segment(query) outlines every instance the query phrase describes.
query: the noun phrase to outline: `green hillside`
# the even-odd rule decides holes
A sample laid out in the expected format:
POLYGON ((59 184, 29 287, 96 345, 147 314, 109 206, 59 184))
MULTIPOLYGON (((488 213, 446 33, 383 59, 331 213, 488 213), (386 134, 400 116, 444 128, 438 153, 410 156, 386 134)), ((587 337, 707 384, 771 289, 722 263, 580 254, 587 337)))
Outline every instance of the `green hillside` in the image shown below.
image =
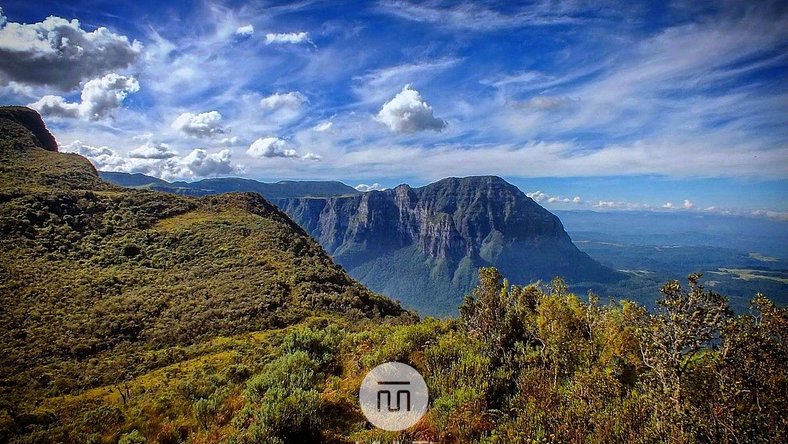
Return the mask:
POLYGON ((348 319, 396 317, 404 314, 397 304, 372 293, 349 277, 322 249, 285 215, 257 194, 239 193, 196 199, 149 191, 124 189, 102 182, 92 165, 80 156, 49 151, 35 134, 45 130, 39 118, 23 110, 4 108, 0 114, 0 155, 2 159, 0 174, 0 296, 3 308, 0 312, 0 390, 3 406, 21 414, 46 398, 118 383, 172 363, 217 350, 216 338, 285 327, 314 316, 339 314, 348 319))

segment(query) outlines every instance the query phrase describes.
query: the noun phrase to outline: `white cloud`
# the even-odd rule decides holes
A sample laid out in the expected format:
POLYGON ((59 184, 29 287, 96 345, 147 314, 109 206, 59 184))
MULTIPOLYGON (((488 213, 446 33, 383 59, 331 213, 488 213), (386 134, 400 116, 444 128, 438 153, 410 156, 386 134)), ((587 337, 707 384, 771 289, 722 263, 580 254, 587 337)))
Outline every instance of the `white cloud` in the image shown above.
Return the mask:
POLYGON ((270 33, 266 34, 265 43, 269 45, 272 44, 293 44, 308 43, 313 44, 309 38, 309 32, 294 32, 292 33, 270 33))
POLYGON ((116 154, 113 150, 106 146, 96 147, 84 144, 78 140, 60 147, 60 151, 79 154, 89 159, 99 170, 116 171, 123 168, 125 161, 122 157, 116 154))
POLYGON ((234 168, 231 163, 231 152, 227 148, 216 153, 209 153, 203 149, 195 149, 181 160, 181 164, 190 172, 194 175, 203 177, 221 174, 229 174, 233 172, 234 168))
POLYGON ((606 201, 600 200, 592 204, 592 207, 598 209, 634 210, 651 210, 653 209, 652 205, 631 202, 621 201, 606 201))
POLYGON ((672 209, 674 208, 674 204, 671 202, 666 202, 666 203, 662 205, 662 208, 668 209, 672 209))
POLYGON ((300 157, 304 160, 317 161, 321 161, 323 157, 318 154, 312 152, 308 152, 304 156, 300 157))
POLYGON ((688 199, 685 199, 683 203, 683 208, 687 209, 691 209, 694 207, 694 203, 688 199))
POLYGON ((153 134, 151 132, 147 132, 145 133, 139 134, 132 136, 132 141, 145 142, 150 140, 153 138, 153 134))
POLYGON ((254 32, 254 28, 252 24, 247 24, 249 25, 242 26, 237 28, 234 34, 237 36, 242 37, 247 37, 251 36, 254 32))
POLYGON ((383 12, 405 19, 417 22, 428 23, 459 30, 484 32, 504 29, 519 28, 527 26, 578 23, 604 11, 619 11, 621 5, 616 9, 610 8, 593 8, 594 3, 557 1, 553 2, 523 2, 524 6, 517 6, 519 2, 512 2, 512 7, 505 12, 486 6, 487 2, 476 2, 470 1, 452 2, 448 5, 444 2, 415 2, 399 0, 383 0, 377 8, 383 12))
POLYGON ((83 80, 100 76, 109 71, 128 67, 136 61, 142 51, 142 44, 137 41, 130 42, 128 37, 114 33, 102 26, 91 32, 84 31, 76 19, 69 21, 59 17, 51 16, 39 23, 27 24, 7 22, 3 16, 1 22, 6 22, 0 29, 0 80, 13 81, 30 85, 49 85, 64 90, 71 90, 79 85, 83 80))
POLYGON ((301 114, 303 105, 309 103, 308 98, 303 94, 297 91, 283 93, 275 93, 260 100, 260 105, 266 114, 266 117, 273 122, 280 124, 293 120, 301 114))
POLYGON ((301 108, 301 106, 309 102, 308 97, 297 91, 292 92, 282 93, 276 93, 261 99, 260 104, 261 107, 267 110, 277 110, 283 108, 297 110, 301 108))
POLYGON ((541 202, 549 198, 549 196, 541 191, 536 191, 534 192, 526 193, 527 196, 533 200, 537 202, 541 202))
POLYGON ((385 125, 392 131, 398 133, 411 133, 428 130, 441 131, 447 126, 447 122, 434 116, 433 109, 423 100, 418 91, 414 90, 410 85, 406 85, 394 98, 384 104, 376 117, 377 120, 385 125))
POLYGON ((231 136, 233 137, 228 137, 220 139, 217 143, 224 146, 234 146, 239 144, 240 140, 241 139, 237 136, 231 136))
POLYGON ((571 103, 570 99, 563 97, 548 96, 543 95, 539 96, 535 96, 524 102, 513 102, 512 105, 516 108, 526 108, 535 109, 541 111, 545 111, 557 109, 565 107, 571 103))
POLYGON ((372 70, 362 75, 353 77, 353 92, 360 97, 362 104, 377 104, 385 101, 401 90, 403 84, 406 84, 414 79, 424 81, 457 65, 463 59, 455 58, 442 58, 442 59, 400 64, 372 70))
POLYGON ((539 204, 541 202, 553 203, 576 204, 582 204, 583 202, 579 195, 573 198, 558 196, 550 195, 538 190, 538 191, 531 192, 525 194, 539 204))
POLYGON ((327 132, 331 130, 333 125, 333 122, 329 121, 325 121, 318 124, 313 127, 313 130, 317 132, 327 132))
POLYGON ((288 158, 298 158, 299 155, 295 149, 289 148, 287 143, 285 140, 275 137, 267 137, 263 138, 260 138, 254 141, 246 152, 250 156, 256 158, 273 158, 277 157, 288 158))
POLYGON ((370 185, 361 183, 363 184, 359 184, 354 187, 355 189, 362 192, 366 192, 378 190, 383 190, 382 186, 378 183, 374 183, 370 185))
POLYGON ((751 213, 752 216, 760 217, 764 217, 778 220, 788 222, 788 212, 783 212, 767 210, 756 210, 751 213))
POLYGON ((109 171, 147 174, 167 180, 206 177, 222 174, 230 174, 238 170, 231 162, 231 152, 227 149, 212 153, 200 148, 192 150, 186 157, 179 157, 168 151, 166 145, 162 144, 145 147, 145 145, 130 152, 128 157, 123 157, 107 146, 96 147, 84 144, 78 140, 70 144, 61 147, 61 151, 77 153, 87 158, 95 165, 98 170, 109 171))
POLYGON ((37 101, 28 105, 32 108, 36 109, 44 117, 76 118, 80 116, 79 105, 78 103, 69 103, 62 96, 46 95, 37 101))
POLYGON ((98 120, 103 118, 119 106, 129 93, 133 93, 139 91, 140 85, 134 77, 128 77, 112 73, 106 75, 99 79, 94 79, 87 82, 83 88, 81 95, 80 112, 82 116, 91 120, 98 120))
POLYGON ((183 113, 174 120, 171 127, 187 135, 195 137, 210 137, 224 133, 228 131, 222 127, 220 123, 222 119, 222 115, 217 111, 203 112, 205 113, 194 114, 189 112, 183 113))
POLYGON ((137 148, 130 151, 128 157, 132 158, 149 159, 166 159, 174 157, 178 154, 170 149, 169 145, 162 143, 152 141, 148 141, 137 148))
POLYGON ((113 111, 119 107, 128 94, 139 91, 139 84, 135 78, 120 75, 113 72, 102 77, 88 81, 84 86, 82 90, 80 103, 69 103, 62 96, 47 95, 28 106, 36 109, 44 116, 75 118, 79 117, 89 120, 100 120, 109 116, 113 111))

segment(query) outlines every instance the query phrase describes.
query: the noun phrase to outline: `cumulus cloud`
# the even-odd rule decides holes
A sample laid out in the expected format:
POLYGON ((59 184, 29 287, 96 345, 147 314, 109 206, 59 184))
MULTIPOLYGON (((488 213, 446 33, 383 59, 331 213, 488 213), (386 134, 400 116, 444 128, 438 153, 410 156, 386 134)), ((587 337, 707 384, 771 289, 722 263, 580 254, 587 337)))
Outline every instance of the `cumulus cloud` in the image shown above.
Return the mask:
POLYGON ((533 191, 535 192, 526 193, 527 196, 533 200, 537 202, 541 202, 544 201, 549 198, 549 196, 541 191, 533 191))
POLYGON ((148 141, 137 148, 130 151, 128 156, 131 158, 152 159, 166 159, 174 157, 178 154, 170 149, 169 145, 162 143, 152 141, 148 141))
POLYGON ((318 154, 312 152, 308 152, 302 156, 296 149, 292 148, 288 142, 278 137, 264 137, 254 141, 246 152, 250 157, 259 158, 289 158, 313 161, 321 161, 323 157, 318 154))
POLYGON ((197 176, 209 176, 221 174, 228 174, 233 172, 234 168, 231 163, 231 152, 227 148, 216 153, 209 153, 203 149, 195 149, 182 159, 181 163, 188 171, 197 176))
POLYGON ((189 112, 183 113, 174 120, 171 127, 189 136, 204 138, 205 137, 211 137, 227 132, 221 125, 222 115, 217 111, 203 112, 205 113, 194 114, 189 112))
POLYGON ((134 77, 128 77, 112 73, 106 75, 101 78, 92 80, 86 83, 81 93, 80 114, 85 117, 91 120, 98 120, 103 118, 119 106, 129 93, 133 93, 139 91, 140 85, 134 77))
POLYGON ((414 90, 410 85, 406 85, 394 98, 384 104, 375 119, 384 124, 392 131, 396 133, 411 133, 428 130, 441 131, 447 126, 447 122, 439 118, 435 117, 432 107, 423 100, 418 91, 414 90))
POLYGON ((666 202, 666 203, 662 205, 662 208, 668 209, 672 209, 674 208, 674 204, 671 202, 666 202))
POLYGON ((309 38, 309 34, 306 32, 295 32, 291 33, 270 33, 266 34, 265 42, 267 45, 274 44, 293 44, 308 43, 313 44, 309 38))
POLYGON ((261 107, 268 110, 275 110, 285 108, 296 110, 300 109, 301 106, 309 102, 308 97, 297 91, 292 92, 282 93, 276 93, 261 99, 260 104, 261 107))
POLYGON ((80 103, 71 103, 61 96, 47 95, 28 106, 36 109, 44 116, 75 118, 79 117, 90 120, 100 120, 110 115, 115 109, 119 108, 124 99, 131 93, 139 91, 139 82, 133 77, 112 73, 89 81, 83 86, 80 103))
POLYGON ((260 104, 267 118, 274 122, 281 123, 287 122, 298 117, 301 113, 303 105, 309 102, 308 97, 297 91, 283 93, 276 93, 261 99, 260 104))
POLYGON ((694 203, 688 199, 685 199, 683 203, 683 208, 687 209, 691 209, 694 208, 694 203))
POLYGON ((257 158, 273 158, 277 157, 288 158, 298 158, 299 155, 295 149, 289 148, 287 143, 285 140, 275 137, 267 137, 263 138, 260 138, 254 141, 246 152, 249 156, 257 158))
POLYGON ((234 146, 239 144, 240 140, 238 136, 231 136, 233 137, 228 137, 220 139, 218 142, 220 145, 229 146, 234 146))
POLYGON ((37 101, 28 105, 29 106, 39 111, 42 116, 47 117, 76 118, 80 116, 79 105, 80 104, 67 102, 63 97, 54 95, 46 95, 37 101))
POLYGON ((231 151, 226 149, 212 154, 201 148, 194 149, 184 157, 179 157, 164 144, 147 144, 131 151, 127 157, 122 156, 106 146, 97 147, 88 145, 76 140, 70 144, 61 147, 62 152, 73 152, 82 155, 90 160, 99 170, 108 171, 134 173, 141 173, 158 177, 166 180, 205 177, 233 173, 236 169, 231 160, 231 151))
POLYGON ((106 146, 98 147, 87 145, 78 140, 60 147, 60 151, 79 154, 89 159, 99 170, 114 171, 122 170, 126 162, 122 157, 116 154, 113 150, 106 146))
POLYGON ((27 24, 7 22, 0 9, 0 78, 5 84, 11 81, 29 85, 48 85, 64 90, 71 90, 79 86, 83 80, 100 76, 109 71, 125 68, 134 63, 142 51, 142 44, 136 40, 130 42, 128 37, 114 33, 102 26, 91 32, 84 31, 76 19, 69 21, 63 18, 51 16, 39 23, 27 24))
POLYGON ((541 191, 533 191, 535 192, 526 193, 526 195, 532 199, 537 202, 557 203, 576 204, 578 205, 584 203, 580 196, 576 196, 572 198, 559 196, 555 196, 547 194, 541 191))
POLYGON ((383 190, 382 186, 378 183, 375 183, 370 185, 366 184, 359 184, 354 187, 357 190, 362 192, 366 192, 378 190, 383 190))
POLYGON ((252 24, 247 25, 236 28, 235 35, 239 37, 247 37, 251 36, 254 32, 254 28, 252 24))

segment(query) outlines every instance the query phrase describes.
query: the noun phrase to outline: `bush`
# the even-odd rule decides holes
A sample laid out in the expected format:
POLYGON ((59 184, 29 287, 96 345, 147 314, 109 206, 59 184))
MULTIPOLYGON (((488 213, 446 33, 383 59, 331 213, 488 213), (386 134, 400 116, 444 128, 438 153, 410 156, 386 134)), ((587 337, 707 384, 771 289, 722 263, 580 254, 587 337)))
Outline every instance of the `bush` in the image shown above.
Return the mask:
POLYGON ((328 368, 333 362, 343 336, 343 334, 336 325, 331 325, 323 329, 302 328, 290 333, 284 338, 280 348, 287 353, 292 353, 298 351, 304 351, 321 368, 328 368))
POLYGON ((304 351, 297 351, 280 357, 265 366, 261 373, 253 377, 247 382, 245 394, 246 398, 254 402, 260 401, 270 389, 279 388, 291 391, 298 389, 309 390, 322 380, 322 376, 318 371, 318 365, 304 351))
POLYGON ((320 408, 321 404, 320 395, 315 389, 305 390, 298 388, 290 390, 280 387, 276 387, 267 391, 261 401, 259 414, 255 418, 249 432, 254 442, 271 442, 271 438, 280 439, 284 442, 317 442, 320 435, 320 408))
POLYGON ((146 439, 141 435, 139 431, 135 429, 131 432, 122 435, 117 444, 146 444, 146 439))

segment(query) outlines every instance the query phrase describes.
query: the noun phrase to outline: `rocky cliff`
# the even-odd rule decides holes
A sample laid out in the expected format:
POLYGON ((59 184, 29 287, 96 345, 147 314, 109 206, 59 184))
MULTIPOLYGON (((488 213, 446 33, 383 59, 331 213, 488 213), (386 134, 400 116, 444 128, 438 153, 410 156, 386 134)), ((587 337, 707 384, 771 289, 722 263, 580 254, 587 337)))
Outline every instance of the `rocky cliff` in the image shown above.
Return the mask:
POLYGON ((619 278, 618 274, 596 262, 576 248, 557 217, 537 204, 516 187, 497 177, 448 178, 420 188, 401 185, 393 189, 343 197, 283 199, 274 201, 319 242, 341 264, 354 276, 372 288, 396 298, 426 313, 451 313, 474 282, 476 268, 494 265, 515 282, 522 284, 559 275, 572 282, 605 282, 619 278))

